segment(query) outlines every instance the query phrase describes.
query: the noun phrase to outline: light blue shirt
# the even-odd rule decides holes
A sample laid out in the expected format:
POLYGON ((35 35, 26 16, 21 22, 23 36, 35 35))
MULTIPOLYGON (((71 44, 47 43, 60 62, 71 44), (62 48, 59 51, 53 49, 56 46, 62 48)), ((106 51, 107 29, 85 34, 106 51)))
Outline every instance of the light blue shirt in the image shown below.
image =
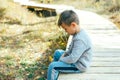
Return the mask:
POLYGON ((61 57, 60 60, 61 61, 62 61, 69 64, 73 64, 81 71, 86 71, 90 65, 92 57, 92 44, 90 39, 87 33, 82 29, 81 28, 80 32, 77 33, 73 35, 73 37, 70 45, 68 49, 65 53, 65 56, 61 57))

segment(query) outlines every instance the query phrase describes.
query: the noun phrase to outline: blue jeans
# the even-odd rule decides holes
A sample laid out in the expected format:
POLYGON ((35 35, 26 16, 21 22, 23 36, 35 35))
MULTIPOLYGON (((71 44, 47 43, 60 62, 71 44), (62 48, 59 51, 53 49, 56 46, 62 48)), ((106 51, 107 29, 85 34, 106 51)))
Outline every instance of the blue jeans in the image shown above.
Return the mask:
POLYGON ((74 72, 72 73, 76 72, 80 72, 75 66, 74 64, 69 64, 59 61, 59 59, 64 52, 64 50, 56 50, 53 57, 53 62, 51 62, 48 68, 47 80, 57 80, 59 73, 60 72, 67 72, 65 73, 74 72))

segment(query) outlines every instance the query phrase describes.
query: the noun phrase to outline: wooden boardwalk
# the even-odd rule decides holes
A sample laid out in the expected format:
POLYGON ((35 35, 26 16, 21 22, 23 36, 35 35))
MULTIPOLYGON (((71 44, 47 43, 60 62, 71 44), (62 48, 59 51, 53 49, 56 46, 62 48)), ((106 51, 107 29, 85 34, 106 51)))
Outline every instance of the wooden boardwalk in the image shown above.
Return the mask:
POLYGON ((34 2, 35 1, 25 0, 14 0, 14 2, 18 3, 23 6, 25 6, 29 8, 32 8, 38 10, 50 10, 57 11, 59 13, 65 10, 69 9, 73 9, 75 8, 71 6, 61 5, 50 4, 40 3, 42 4, 38 3, 34 2))
MULTIPOLYGON (((83 25, 90 35, 92 39, 94 48, 93 55, 93 59, 92 64, 90 68, 87 72, 79 74, 78 73, 76 74, 60 74, 59 79, 57 80, 120 80, 120 30, 118 30, 114 27, 116 26, 111 26, 113 25, 112 23, 108 21, 109 22, 104 23, 109 25, 110 26, 106 26, 103 24, 102 23, 100 27, 100 24, 90 24, 92 25, 87 24, 87 21, 86 24, 82 25, 82 27, 83 25), (92 28, 89 28, 90 27, 92 28)), ((97 21, 97 16, 96 19, 97 21)))
POLYGON ((33 12, 33 11, 37 13, 38 16, 48 17, 51 16, 55 16, 65 10, 71 10, 72 9, 73 11, 74 7, 70 6, 62 5, 48 4, 44 3, 37 3, 33 1, 27 0, 12 0, 16 3, 18 3, 22 6, 23 6, 33 12))

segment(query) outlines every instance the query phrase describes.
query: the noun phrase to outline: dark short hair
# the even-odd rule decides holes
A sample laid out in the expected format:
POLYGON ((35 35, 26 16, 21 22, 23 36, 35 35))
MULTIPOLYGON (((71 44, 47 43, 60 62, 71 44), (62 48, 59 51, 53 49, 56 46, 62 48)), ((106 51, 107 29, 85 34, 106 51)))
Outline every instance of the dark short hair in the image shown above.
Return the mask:
POLYGON ((74 11, 70 10, 67 10, 63 11, 60 15, 60 16, 58 20, 58 26, 61 26, 63 22, 64 23, 67 25, 69 25, 73 22, 77 23, 79 26, 79 20, 78 16, 74 11))

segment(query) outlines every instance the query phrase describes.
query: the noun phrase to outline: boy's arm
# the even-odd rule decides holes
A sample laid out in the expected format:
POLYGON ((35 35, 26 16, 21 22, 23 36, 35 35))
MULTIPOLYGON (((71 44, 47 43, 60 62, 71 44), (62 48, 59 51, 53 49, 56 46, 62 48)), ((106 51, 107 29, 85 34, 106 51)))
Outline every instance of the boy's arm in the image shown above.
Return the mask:
POLYGON ((68 49, 72 41, 73 36, 71 34, 68 39, 67 46, 66 47, 66 51, 68 51, 68 49))
POLYGON ((87 48, 84 42, 83 41, 78 39, 79 40, 75 40, 74 42, 74 46, 73 46, 71 54, 68 56, 64 56, 64 55, 60 58, 60 62, 61 61, 68 63, 75 63, 80 57, 84 52, 84 50, 85 52, 87 48))

